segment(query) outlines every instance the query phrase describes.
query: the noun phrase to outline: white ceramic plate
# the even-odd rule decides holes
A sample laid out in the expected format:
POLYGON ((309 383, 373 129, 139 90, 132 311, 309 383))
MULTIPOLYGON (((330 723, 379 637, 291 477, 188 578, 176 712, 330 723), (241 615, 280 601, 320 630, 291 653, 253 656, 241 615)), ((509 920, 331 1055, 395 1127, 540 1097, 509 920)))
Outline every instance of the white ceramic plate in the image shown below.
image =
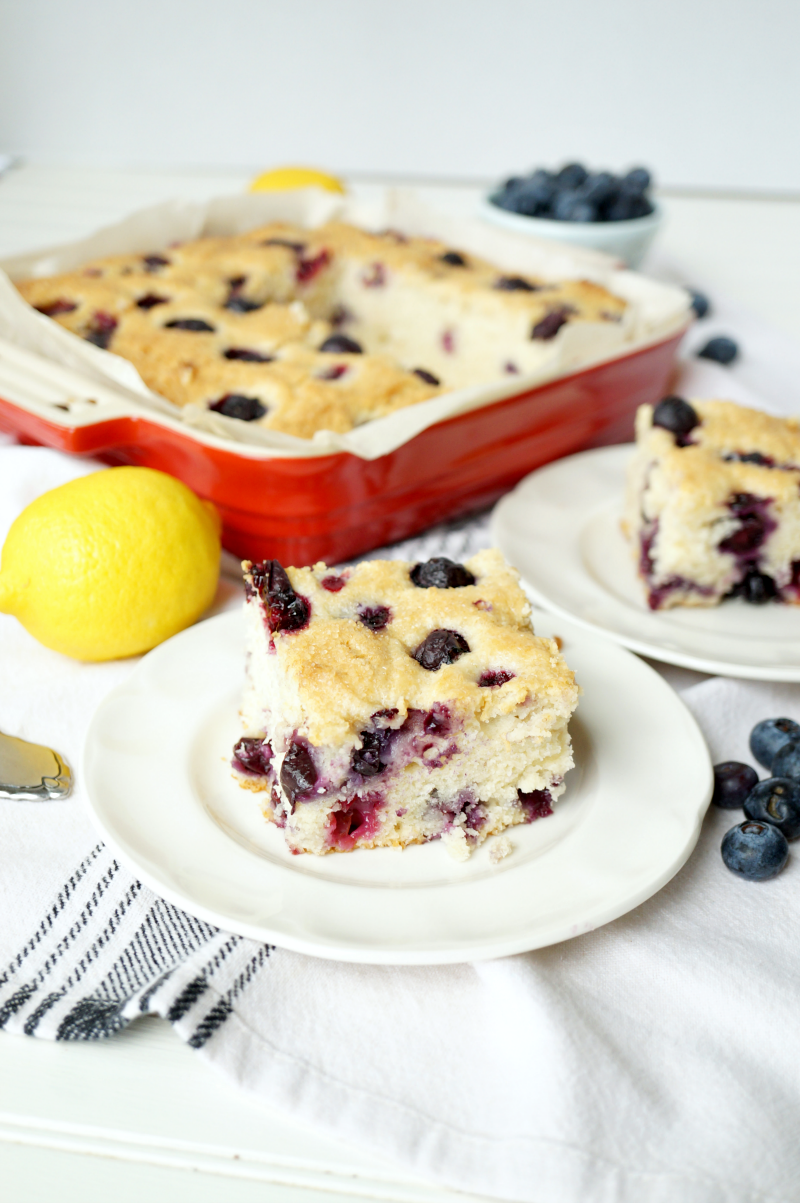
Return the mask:
POLYGON ((262 819, 256 794, 241 789, 232 779, 228 759, 241 730, 237 711, 243 679, 243 640, 240 614, 226 613, 187 630, 146 656, 126 684, 110 694, 92 721, 84 756, 84 777, 95 822, 123 861, 155 891, 199 917, 233 931, 313 955, 349 961, 388 964, 448 963, 500 956, 548 945, 590 930, 627 912, 661 888, 684 864, 694 846, 711 791, 711 768, 705 744, 692 717, 662 678, 636 657, 567 623, 541 615, 539 630, 564 637, 564 652, 584 691, 572 728, 578 767, 567 776, 568 788, 551 816, 509 832, 515 851, 495 867, 489 862, 490 839, 465 864, 454 861, 439 843, 396 849, 362 850, 320 858, 288 854, 280 831, 262 819))
POLYGON ((586 451, 545 466, 524 479, 494 510, 492 530, 495 543, 520 571, 534 602, 640 653, 671 664, 720 675, 787 682, 800 682, 800 607, 775 605, 752 606, 737 598, 714 607, 649 611, 630 551, 620 529, 626 466, 634 445, 624 445, 586 451))

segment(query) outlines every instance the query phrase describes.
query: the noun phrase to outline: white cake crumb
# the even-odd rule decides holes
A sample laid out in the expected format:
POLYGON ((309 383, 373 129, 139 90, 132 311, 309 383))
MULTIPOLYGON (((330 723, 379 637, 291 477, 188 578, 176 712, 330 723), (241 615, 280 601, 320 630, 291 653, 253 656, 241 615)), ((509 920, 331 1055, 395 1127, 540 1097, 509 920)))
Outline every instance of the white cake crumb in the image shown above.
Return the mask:
POLYGON ((501 836, 494 841, 489 851, 489 859, 491 864, 495 865, 508 856, 513 852, 514 846, 511 840, 506 836, 501 836))
POLYGON ((442 835, 441 839, 447 851, 453 859, 462 862, 468 860, 471 854, 471 848, 463 829, 459 827, 456 827, 442 835))

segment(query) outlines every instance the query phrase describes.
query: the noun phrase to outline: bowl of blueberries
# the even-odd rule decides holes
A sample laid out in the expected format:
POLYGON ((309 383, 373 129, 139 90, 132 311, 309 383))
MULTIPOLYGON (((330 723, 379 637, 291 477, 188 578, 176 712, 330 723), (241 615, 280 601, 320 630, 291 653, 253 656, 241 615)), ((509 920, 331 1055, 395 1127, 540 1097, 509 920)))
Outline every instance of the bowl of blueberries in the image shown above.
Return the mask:
POLYGON ((527 176, 513 176, 492 191, 482 204, 482 217, 514 231, 567 242, 616 256, 633 269, 639 266, 660 225, 662 213, 651 197, 652 177, 645 167, 634 167, 622 176, 603 171, 590 172, 582 163, 567 163, 555 172, 540 167, 527 176))

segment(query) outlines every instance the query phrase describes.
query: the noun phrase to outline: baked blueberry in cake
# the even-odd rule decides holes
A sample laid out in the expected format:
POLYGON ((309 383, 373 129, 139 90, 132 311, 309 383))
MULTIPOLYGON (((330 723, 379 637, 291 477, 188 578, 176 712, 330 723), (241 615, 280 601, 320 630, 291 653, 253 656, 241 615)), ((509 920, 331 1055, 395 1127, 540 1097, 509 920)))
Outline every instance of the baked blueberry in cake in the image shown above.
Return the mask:
POLYGON ((655 407, 641 406, 636 418, 636 451, 629 467, 623 527, 631 540, 650 608, 661 609, 682 605, 711 606, 728 597, 739 597, 754 605, 774 600, 791 603, 800 602, 800 426, 795 419, 782 419, 726 401, 666 397, 655 407))
POLYGON ((200 239, 148 255, 124 255, 95 260, 76 272, 17 283, 20 292, 35 308, 85 340, 132 361, 147 386, 195 418, 212 411, 229 431, 242 422, 308 439, 321 429, 340 433, 452 389, 541 370, 560 355, 565 367, 587 354, 579 337, 568 355, 565 342, 576 328, 592 329, 594 352, 612 352, 633 335, 625 301, 587 280, 549 281, 505 274, 485 261, 431 239, 408 238, 393 231, 371 233, 335 221, 314 230, 279 222, 236 236, 200 239))
POLYGON ((573 760, 567 724, 578 702, 578 688, 554 641, 533 634, 529 605, 514 573, 497 551, 483 551, 461 566, 442 557, 422 564, 375 560, 336 573, 320 562, 311 568, 283 568, 277 561, 245 562, 247 679, 242 709, 245 733, 234 749, 233 766, 241 786, 262 792, 264 816, 282 828, 289 849, 318 855, 361 847, 400 846, 440 839, 459 860, 494 832, 550 814, 573 760))

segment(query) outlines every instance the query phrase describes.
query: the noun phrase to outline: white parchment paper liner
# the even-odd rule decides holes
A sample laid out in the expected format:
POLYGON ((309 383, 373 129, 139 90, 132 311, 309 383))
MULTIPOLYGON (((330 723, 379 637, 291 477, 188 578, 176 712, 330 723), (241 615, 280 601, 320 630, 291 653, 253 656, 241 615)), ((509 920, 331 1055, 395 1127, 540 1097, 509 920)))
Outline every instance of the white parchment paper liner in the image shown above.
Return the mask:
MULTIPOLYGON (((249 455, 316 456, 346 451, 368 460, 385 455, 438 421, 523 392, 541 383, 661 340, 686 326, 691 309, 687 292, 617 267, 610 257, 557 243, 521 236, 477 220, 453 218, 428 206, 411 190, 388 190, 380 201, 368 202, 336 196, 312 188, 295 192, 250 194, 224 197, 202 204, 173 201, 144 209, 82 240, 0 261, 0 387, 5 386, 8 399, 24 405, 30 391, 23 386, 26 373, 34 390, 30 400, 53 405, 61 387, 65 396, 101 394, 107 403, 113 397, 118 411, 148 412, 204 442, 237 443, 249 455), (312 227, 334 218, 375 229, 391 227, 412 234, 435 237, 493 262, 502 270, 552 279, 585 278, 599 283, 629 303, 623 323, 576 323, 565 326, 548 347, 539 372, 453 391, 375 420, 342 435, 323 430, 308 440, 227 418, 194 404, 181 409, 148 389, 131 363, 109 352, 98 349, 37 312, 22 299, 10 280, 72 271, 91 259, 112 254, 153 252, 197 237, 240 233, 267 221, 282 220, 312 227)), ((109 416, 100 408, 95 421, 109 416)))

